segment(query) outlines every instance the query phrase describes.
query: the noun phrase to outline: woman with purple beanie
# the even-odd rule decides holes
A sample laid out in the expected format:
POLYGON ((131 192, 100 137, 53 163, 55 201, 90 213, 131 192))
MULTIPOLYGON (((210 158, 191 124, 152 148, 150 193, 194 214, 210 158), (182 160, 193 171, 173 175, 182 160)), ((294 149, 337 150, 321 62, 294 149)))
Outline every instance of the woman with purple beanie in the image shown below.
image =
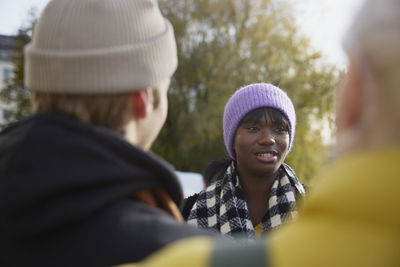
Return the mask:
POLYGON ((253 239, 270 230, 279 226, 286 220, 295 218, 297 214, 296 200, 305 196, 305 191, 303 186, 298 180, 294 172, 284 161, 292 146, 295 132, 296 118, 294 107, 286 93, 277 87, 266 83, 259 83, 242 87, 232 95, 225 107, 223 118, 223 135, 226 148, 229 157, 214 161, 208 166, 205 176, 206 181, 214 181, 204 190, 199 193, 191 204, 187 201, 183 212, 189 224, 202 228, 209 228, 230 236, 240 232, 249 238, 253 239))

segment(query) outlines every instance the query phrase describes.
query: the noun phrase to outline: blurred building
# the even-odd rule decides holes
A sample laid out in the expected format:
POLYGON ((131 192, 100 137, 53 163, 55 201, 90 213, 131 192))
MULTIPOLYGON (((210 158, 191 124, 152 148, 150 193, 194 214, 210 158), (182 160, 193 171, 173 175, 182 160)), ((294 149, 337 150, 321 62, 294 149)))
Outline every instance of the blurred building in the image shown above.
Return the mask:
MULTIPOLYGON (((0 90, 2 90, 5 86, 5 80, 9 79, 12 77, 13 73, 13 65, 11 56, 14 51, 13 52, 14 45, 17 39, 17 37, 16 36, 12 36, 0 35, 0 90)), ((4 113, 7 112, 6 105, 0 101, 0 124, 4 122, 4 113)))

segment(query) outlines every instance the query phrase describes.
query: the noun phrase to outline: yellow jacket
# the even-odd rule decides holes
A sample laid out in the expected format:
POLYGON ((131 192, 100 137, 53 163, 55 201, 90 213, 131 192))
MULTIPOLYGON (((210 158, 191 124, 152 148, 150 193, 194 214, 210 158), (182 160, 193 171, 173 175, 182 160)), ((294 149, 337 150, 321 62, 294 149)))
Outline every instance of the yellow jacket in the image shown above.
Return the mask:
POLYGON ((305 204, 299 212, 299 217, 297 221, 285 225, 269 235, 260 243, 247 245, 229 244, 205 238, 193 238, 176 242, 151 256, 137 266, 189 266, 193 267, 224 266, 270 266, 274 267, 307 266, 400 266, 400 159, 400 148, 386 148, 354 153, 336 160, 325 170, 323 175, 312 189, 305 204))

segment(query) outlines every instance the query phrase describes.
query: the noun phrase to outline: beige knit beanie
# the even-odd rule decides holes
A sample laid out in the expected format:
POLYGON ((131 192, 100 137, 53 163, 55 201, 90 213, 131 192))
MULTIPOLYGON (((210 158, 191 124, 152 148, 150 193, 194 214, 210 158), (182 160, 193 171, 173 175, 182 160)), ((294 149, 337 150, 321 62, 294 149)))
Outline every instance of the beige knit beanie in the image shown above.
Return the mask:
POLYGON ((36 91, 59 93, 115 93, 135 91, 158 85, 161 81, 171 77, 176 69, 177 65, 177 57, 175 40, 172 25, 161 14, 156 0, 52 0, 43 11, 36 25, 33 35, 32 42, 25 47, 25 86, 29 89, 36 91))

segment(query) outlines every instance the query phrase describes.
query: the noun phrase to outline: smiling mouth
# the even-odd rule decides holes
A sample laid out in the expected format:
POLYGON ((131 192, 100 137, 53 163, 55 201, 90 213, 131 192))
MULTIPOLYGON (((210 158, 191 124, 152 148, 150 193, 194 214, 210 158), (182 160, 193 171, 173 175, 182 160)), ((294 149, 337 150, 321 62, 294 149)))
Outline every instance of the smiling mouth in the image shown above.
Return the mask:
POLYGON ((260 161, 264 163, 272 163, 276 161, 277 161, 278 158, 277 153, 273 152, 259 152, 261 153, 256 153, 256 158, 260 161))

